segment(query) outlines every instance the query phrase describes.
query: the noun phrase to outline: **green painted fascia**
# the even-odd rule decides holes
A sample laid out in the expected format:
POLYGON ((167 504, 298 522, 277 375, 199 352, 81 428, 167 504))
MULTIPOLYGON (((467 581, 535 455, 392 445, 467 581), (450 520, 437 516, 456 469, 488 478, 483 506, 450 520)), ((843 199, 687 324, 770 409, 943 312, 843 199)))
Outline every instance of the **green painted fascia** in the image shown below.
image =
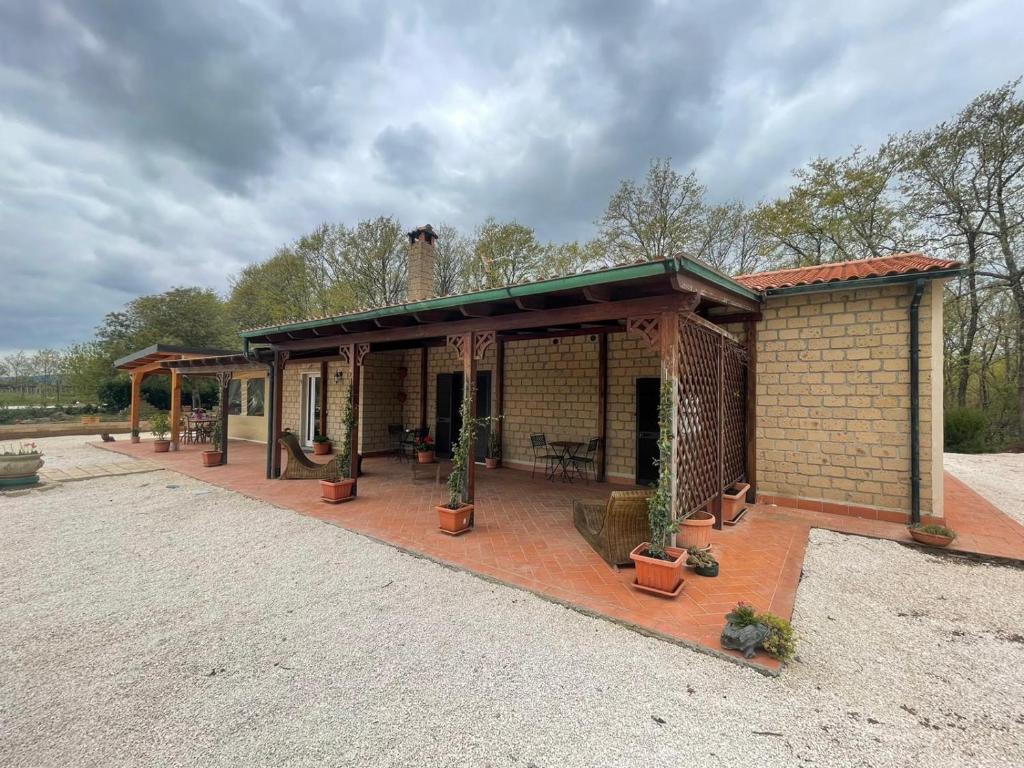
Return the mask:
POLYGON ((770 289, 765 289, 764 294, 766 298, 804 294, 855 290, 911 283, 921 280, 949 279, 963 273, 963 267, 954 269, 940 270, 894 275, 810 284, 770 289))
POLYGON ((583 273, 513 286, 390 306, 384 308, 245 331, 240 334, 245 339, 278 333, 302 330, 338 323, 366 321, 389 316, 441 309, 451 309, 470 304, 530 296, 624 281, 683 271, 715 284, 733 293, 756 301, 761 299, 759 295, 719 273, 684 257, 642 263, 583 273))

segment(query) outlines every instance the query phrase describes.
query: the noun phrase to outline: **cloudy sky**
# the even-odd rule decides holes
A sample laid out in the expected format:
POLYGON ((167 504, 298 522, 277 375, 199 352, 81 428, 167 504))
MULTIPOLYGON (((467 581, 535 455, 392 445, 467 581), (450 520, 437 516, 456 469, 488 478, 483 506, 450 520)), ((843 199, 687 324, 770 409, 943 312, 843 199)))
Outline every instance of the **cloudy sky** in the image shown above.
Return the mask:
POLYGON ((3 1, 0 13, 0 353, 85 341, 102 316, 135 296, 189 283, 226 290, 229 276, 321 222, 392 214, 408 225, 446 221, 471 229, 489 214, 533 225, 543 240, 587 238, 618 180, 642 175, 651 156, 671 156, 678 168, 696 168, 715 198, 759 199, 784 191, 790 170, 815 155, 844 153, 856 144, 875 145, 889 133, 938 123, 978 93, 1024 73, 1024 29, 1014 0, 943 2, 938 0, 707 2, 513 2, 346 3, 339 0, 3 1))

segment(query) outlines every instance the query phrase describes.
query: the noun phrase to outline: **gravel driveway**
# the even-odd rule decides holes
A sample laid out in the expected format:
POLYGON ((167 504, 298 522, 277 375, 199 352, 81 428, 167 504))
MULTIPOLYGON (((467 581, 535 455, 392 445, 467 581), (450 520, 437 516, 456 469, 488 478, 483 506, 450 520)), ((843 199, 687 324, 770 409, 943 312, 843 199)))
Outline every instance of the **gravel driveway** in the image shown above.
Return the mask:
POLYGON ((1024 525, 1024 462, 1024 453, 980 454, 975 455, 945 453, 944 458, 944 468, 987 499, 1002 511, 1024 525))
POLYGON ((800 660, 774 679, 407 555, 335 527, 168 472, 75 482, 50 491, 0 501, 0 766, 310 766, 333 765, 469 766, 770 765, 1021 765, 1024 761, 1024 571, 937 558, 893 544, 818 531, 812 535, 794 619, 802 638, 800 660))

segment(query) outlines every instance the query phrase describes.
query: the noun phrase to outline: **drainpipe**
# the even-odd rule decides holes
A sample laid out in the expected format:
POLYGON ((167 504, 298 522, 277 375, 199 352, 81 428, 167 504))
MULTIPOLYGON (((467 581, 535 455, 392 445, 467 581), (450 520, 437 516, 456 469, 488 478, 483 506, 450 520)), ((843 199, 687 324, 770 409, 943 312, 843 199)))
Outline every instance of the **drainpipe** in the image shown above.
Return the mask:
POLYGON ((921 479, 920 456, 920 353, 919 330, 919 309, 926 283, 924 279, 915 282, 913 297, 909 308, 910 338, 910 416, 911 440, 911 524, 919 524, 921 519, 921 479))

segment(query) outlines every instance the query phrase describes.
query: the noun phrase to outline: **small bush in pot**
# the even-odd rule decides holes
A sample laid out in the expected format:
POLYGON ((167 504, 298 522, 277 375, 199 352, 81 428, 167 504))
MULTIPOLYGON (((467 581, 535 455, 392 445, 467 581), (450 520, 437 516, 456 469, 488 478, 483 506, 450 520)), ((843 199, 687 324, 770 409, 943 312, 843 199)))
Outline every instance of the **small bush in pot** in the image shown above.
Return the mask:
POLYGON ((435 445, 433 437, 429 435, 423 435, 417 439, 415 448, 417 455, 417 459, 419 463, 432 463, 435 459, 435 445))
POLYGON ((747 658, 752 658, 758 649, 762 649, 774 658, 784 662, 791 660, 795 656, 796 648, 795 634, 790 622, 769 612, 758 613, 750 603, 739 602, 733 610, 725 616, 727 623, 721 635, 722 646, 727 649, 738 650, 747 658))
POLYGON ((204 467, 211 467, 223 464, 223 433, 222 422, 218 418, 213 425, 211 435, 211 450, 202 451, 202 459, 204 467))
POLYGON ((440 530, 451 535, 457 535, 470 530, 473 522, 474 505, 468 497, 468 470, 473 441, 479 419, 471 418, 472 399, 476 392, 468 392, 462 402, 462 426, 452 454, 452 471, 447 480, 448 504, 435 507, 438 513, 440 530))
POLYGON ((719 563, 709 550, 703 550, 692 546, 688 551, 688 555, 686 561, 687 565, 693 567, 696 573, 701 576, 708 577, 717 577, 719 574, 719 563))
POLYGON ((157 452, 169 452, 170 442, 167 437, 170 428, 169 419, 165 412, 156 412, 150 419, 150 429, 155 438, 154 449, 157 452))
POLYGON ((489 430, 485 463, 486 468, 495 470, 500 462, 502 453, 501 442, 501 436, 498 428, 498 420, 502 417, 498 416, 490 420, 489 430))
POLYGON ((683 585, 682 570, 686 554, 685 550, 668 546, 671 536, 679 527, 672 519, 672 478, 671 445, 672 390, 674 384, 669 377, 663 377, 659 405, 659 464, 660 468, 658 485, 648 500, 648 517, 652 541, 640 544, 629 554, 636 567, 636 588, 664 596, 676 596, 683 585))
POLYGON ((39 482, 38 470, 44 465, 43 455, 34 442, 22 442, 12 445, 0 445, 0 489, 24 487, 34 485, 39 482))
POLYGON ((314 453, 316 455, 327 455, 331 453, 332 447, 332 442, 329 437, 319 432, 316 432, 313 437, 314 453))
POLYGON ((321 500, 328 503, 336 504, 346 502, 353 499, 353 488, 355 481, 351 478, 343 478, 337 477, 320 480, 321 496, 321 500))
POLYGON ((926 525, 918 524, 907 527, 913 539, 928 546, 945 547, 952 543, 957 536, 956 531, 941 525, 932 524, 926 525))

